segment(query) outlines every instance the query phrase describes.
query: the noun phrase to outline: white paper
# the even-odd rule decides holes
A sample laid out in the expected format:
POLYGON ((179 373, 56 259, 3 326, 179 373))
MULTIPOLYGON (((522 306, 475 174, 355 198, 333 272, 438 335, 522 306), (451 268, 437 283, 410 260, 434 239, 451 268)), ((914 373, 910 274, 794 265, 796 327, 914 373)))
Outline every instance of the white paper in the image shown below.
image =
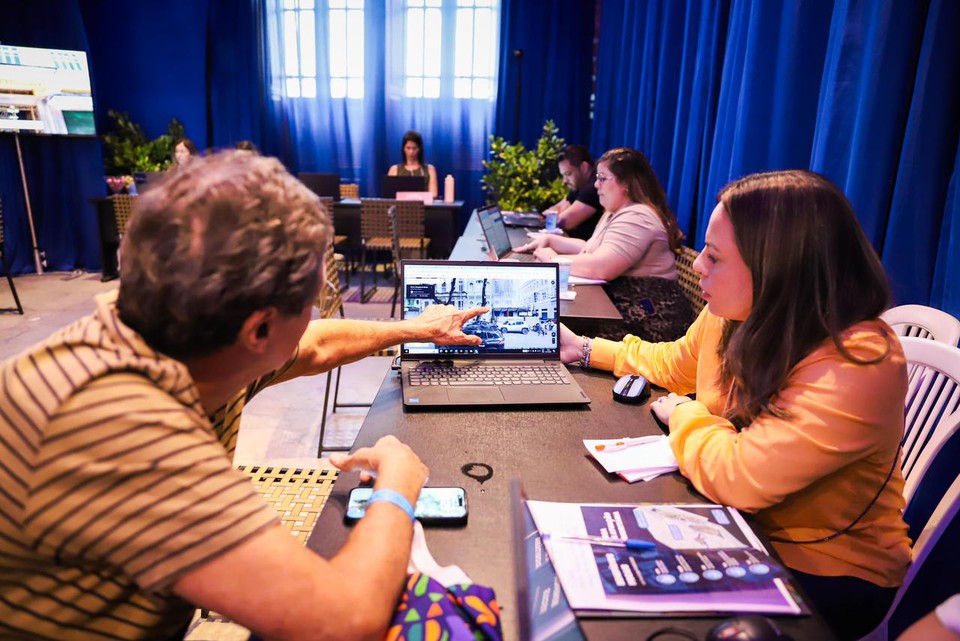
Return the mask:
POLYGON ((569 282, 574 285, 578 284, 591 285, 605 284, 609 281, 601 279, 594 279, 582 277, 571 275, 569 281, 569 282))
POLYGON ((615 451, 598 451, 595 446, 602 445, 609 448, 630 438, 615 439, 583 440, 584 444, 587 450, 601 465, 607 472, 612 473, 622 472, 627 470, 637 472, 642 470, 662 472, 663 470, 672 471, 678 469, 678 464, 666 435, 656 435, 645 438, 643 442, 634 440, 631 446, 615 451))

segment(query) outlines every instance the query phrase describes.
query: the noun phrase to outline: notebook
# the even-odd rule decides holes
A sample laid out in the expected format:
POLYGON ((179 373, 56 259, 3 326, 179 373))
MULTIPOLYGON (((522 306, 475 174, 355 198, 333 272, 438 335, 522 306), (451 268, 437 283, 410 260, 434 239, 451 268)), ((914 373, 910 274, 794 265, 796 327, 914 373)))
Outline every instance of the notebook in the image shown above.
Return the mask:
POLYGON ((403 319, 416 318, 427 305, 438 303, 454 305, 461 309, 487 305, 491 311, 468 322, 463 331, 481 337, 482 346, 439 346, 428 342, 404 343, 401 347, 401 381, 404 405, 411 408, 483 405, 498 408, 506 406, 588 404, 590 400, 560 361, 558 330, 559 323, 558 266, 554 263, 533 263, 412 261, 402 263, 403 319))
POLYGON ((540 229, 544 228, 544 219, 542 215, 536 212, 503 212, 503 220, 505 225, 509 227, 522 227, 540 229))
POLYGON ((424 191, 427 186, 427 178, 423 176, 398 176, 384 175, 381 180, 380 198, 395 199, 397 192, 411 192, 424 191))
POLYGON ((522 262, 537 262, 536 258, 531 254, 514 251, 504 222, 502 213, 498 205, 489 205, 476 210, 477 216, 489 247, 491 256, 495 260, 514 260, 522 262))
POLYGON ((299 180, 307 187, 321 198, 331 198, 335 201, 340 201, 340 178, 339 174, 322 173, 311 173, 303 172, 298 175, 299 180))
POLYGON ((526 503, 526 498, 521 482, 514 478, 510 484, 510 491, 515 569, 517 588, 517 609, 521 641, 586 641, 574 612, 567 600, 526 503))

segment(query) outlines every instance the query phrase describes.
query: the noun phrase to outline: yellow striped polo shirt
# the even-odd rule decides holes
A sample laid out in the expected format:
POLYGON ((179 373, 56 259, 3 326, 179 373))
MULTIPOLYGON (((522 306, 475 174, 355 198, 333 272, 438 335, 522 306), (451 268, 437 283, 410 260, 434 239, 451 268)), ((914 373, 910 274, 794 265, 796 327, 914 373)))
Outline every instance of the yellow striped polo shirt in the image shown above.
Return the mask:
POLYGON ((153 350, 116 316, 115 293, 98 297, 95 313, 67 327, 44 342, 0 364, 0 638, 61 639, 165 639, 183 633, 193 608, 173 594, 169 586, 185 573, 209 561, 278 521, 274 511, 262 501, 246 477, 234 470, 226 448, 235 446, 240 408, 270 377, 259 380, 217 413, 222 422, 217 431, 203 411, 196 388, 186 366, 153 350))

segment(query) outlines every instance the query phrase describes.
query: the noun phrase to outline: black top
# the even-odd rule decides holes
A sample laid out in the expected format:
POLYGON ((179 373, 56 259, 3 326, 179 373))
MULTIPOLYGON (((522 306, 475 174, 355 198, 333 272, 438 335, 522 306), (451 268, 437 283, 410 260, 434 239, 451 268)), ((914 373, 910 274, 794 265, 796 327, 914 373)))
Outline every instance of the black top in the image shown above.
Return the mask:
POLYGON ((594 172, 588 181, 583 184, 579 189, 570 191, 566 199, 571 204, 578 201, 594 209, 594 214, 575 228, 569 230, 565 230, 568 235, 572 237, 587 240, 591 237, 598 222, 602 214, 602 209, 595 185, 596 173, 594 172))

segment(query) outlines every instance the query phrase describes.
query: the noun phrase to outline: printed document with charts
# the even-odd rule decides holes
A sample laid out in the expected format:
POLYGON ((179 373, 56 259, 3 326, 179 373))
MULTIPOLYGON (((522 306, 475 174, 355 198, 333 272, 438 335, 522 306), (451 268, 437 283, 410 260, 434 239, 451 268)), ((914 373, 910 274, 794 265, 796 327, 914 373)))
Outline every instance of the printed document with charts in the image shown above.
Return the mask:
POLYGON ((793 615, 808 613, 788 586, 788 572, 770 556, 736 509, 712 504, 587 504, 528 501, 529 507, 568 600, 580 616, 607 616, 612 613, 669 614, 766 613, 793 615))

